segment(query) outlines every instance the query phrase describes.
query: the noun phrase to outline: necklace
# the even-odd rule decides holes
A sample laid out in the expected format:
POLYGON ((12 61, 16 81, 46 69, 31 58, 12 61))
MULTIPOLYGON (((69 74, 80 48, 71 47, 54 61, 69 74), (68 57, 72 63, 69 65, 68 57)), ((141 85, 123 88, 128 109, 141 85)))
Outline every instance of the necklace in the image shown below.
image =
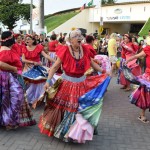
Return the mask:
MULTIPOLYGON (((76 61, 79 61, 81 57, 81 51, 79 47, 79 49, 78 53, 79 51, 79 58, 77 59, 74 52, 72 45, 71 44, 71 48, 73 56, 76 61)), ((77 52, 76 50, 75 52, 77 52)))
POLYGON ((77 59, 73 50, 72 44, 70 47, 71 47, 73 57, 74 57, 76 63, 76 67, 79 68, 80 66, 79 61, 81 57, 81 51, 79 47, 79 58, 77 59))

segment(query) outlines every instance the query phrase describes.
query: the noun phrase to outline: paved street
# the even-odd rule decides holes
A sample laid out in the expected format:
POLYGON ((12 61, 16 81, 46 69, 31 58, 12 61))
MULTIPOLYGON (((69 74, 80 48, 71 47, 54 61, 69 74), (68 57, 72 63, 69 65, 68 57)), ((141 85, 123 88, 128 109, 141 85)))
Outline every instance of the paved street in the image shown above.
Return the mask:
MULTIPOLYGON (((129 103, 128 98, 129 92, 124 92, 120 90, 120 86, 115 84, 115 78, 111 82, 111 83, 105 96, 103 109, 101 118, 100 120, 98 129, 99 133, 97 136, 94 136, 94 140, 85 144, 81 144, 65 143, 55 138, 50 138, 44 135, 40 134, 37 125, 32 127, 20 128, 15 131, 5 131, 4 129, 0 129, 0 150, 150 150, 150 124, 144 124, 137 120, 139 109, 129 103)), ((34 111, 34 116, 38 122, 39 116, 42 112, 43 106, 34 111)), ((147 118, 150 119, 150 114, 147 110, 147 118)))

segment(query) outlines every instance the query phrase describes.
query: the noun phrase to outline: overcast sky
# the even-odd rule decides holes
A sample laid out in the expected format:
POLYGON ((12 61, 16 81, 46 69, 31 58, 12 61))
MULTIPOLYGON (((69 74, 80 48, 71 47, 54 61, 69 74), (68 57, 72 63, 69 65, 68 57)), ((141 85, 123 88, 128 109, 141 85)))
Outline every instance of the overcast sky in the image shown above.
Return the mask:
MULTIPOLYGON (((83 6, 84 3, 87 3, 91 0, 44 0, 45 2, 45 15, 50 14, 63 10, 74 8, 83 6)), ((39 1, 40 0, 33 0, 34 5, 38 5, 39 1)), ((132 1, 136 1, 134 0, 117 0, 117 2, 132 1)), ((100 0, 93 0, 95 5, 97 5, 98 4, 100 0)), ((24 3, 29 3, 32 1, 30 0, 23 0, 24 3)), ((140 0, 135 0, 138 1, 142 1, 140 0)))

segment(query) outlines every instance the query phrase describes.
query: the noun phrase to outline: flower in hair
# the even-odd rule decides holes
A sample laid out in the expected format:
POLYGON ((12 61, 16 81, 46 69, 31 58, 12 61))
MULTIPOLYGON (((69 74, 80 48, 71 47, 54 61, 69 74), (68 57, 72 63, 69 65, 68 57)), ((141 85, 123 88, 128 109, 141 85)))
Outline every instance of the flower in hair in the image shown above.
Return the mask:
POLYGON ((12 34, 11 36, 7 37, 9 38, 1 39, 0 41, 3 42, 7 42, 5 41, 9 40, 13 38, 12 34))

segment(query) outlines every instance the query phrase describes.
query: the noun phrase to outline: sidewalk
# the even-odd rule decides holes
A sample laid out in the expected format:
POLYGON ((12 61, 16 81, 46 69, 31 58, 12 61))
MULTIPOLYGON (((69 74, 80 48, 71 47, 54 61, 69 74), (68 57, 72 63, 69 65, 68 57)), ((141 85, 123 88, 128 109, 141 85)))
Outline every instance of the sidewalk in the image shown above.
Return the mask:
MULTIPOLYGON (((83 144, 65 143, 55 138, 49 137, 45 135, 40 134, 37 125, 32 127, 20 128, 14 131, 6 131, 0 127, 0 150, 150 150, 150 124, 144 124, 137 119, 140 110, 130 103, 128 99, 129 92, 125 92, 121 90, 119 85, 116 84, 115 78, 112 80, 107 92, 105 95, 103 109, 98 128, 98 135, 94 136, 94 140, 90 142, 83 144)), ((43 110, 43 106, 34 111, 34 116, 38 122, 39 117, 43 110)), ((147 117, 150 121, 150 114, 147 110, 147 117)))

